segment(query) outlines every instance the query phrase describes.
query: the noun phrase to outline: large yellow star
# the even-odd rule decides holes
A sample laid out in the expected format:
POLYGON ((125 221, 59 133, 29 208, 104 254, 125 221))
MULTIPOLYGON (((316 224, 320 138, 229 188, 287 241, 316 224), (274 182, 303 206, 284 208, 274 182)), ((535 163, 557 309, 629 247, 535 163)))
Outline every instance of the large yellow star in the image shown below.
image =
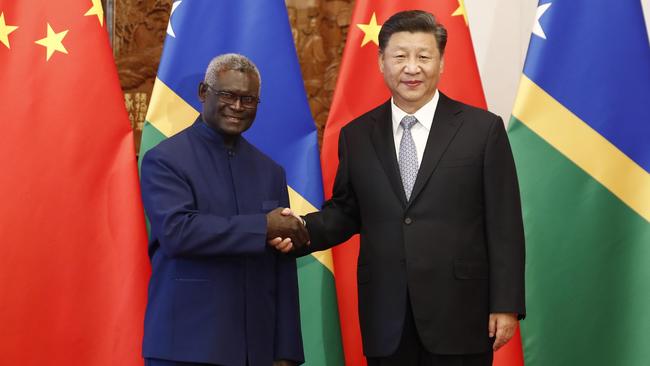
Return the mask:
POLYGON ((48 62, 54 52, 57 51, 68 54, 68 52, 62 43, 63 39, 67 35, 68 30, 57 33, 53 30, 49 23, 47 23, 47 36, 44 38, 34 42, 38 44, 47 48, 47 57, 48 62))
POLYGON ((5 21, 4 16, 4 12, 0 13, 0 42, 1 42, 8 48, 10 48, 9 40, 8 35, 14 31, 19 27, 15 26, 11 26, 6 24, 5 21))
POLYGON ((378 38, 381 27, 382 26, 377 24, 376 15, 373 11, 370 22, 367 24, 356 24, 364 33, 364 38, 362 42, 361 47, 362 47, 371 41, 378 45, 380 44, 378 38))
POLYGON ((462 15, 464 19, 466 26, 468 26, 468 19, 466 9, 464 4, 464 0, 457 0, 459 5, 459 6, 452 14, 452 16, 457 16, 462 15))
POLYGON ((104 14, 103 8, 101 2, 101 0, 92 0, 92 7, 83 15, 86 16, 91 16, 95 15, 97 16, 101 26, 103 26, 104 14))

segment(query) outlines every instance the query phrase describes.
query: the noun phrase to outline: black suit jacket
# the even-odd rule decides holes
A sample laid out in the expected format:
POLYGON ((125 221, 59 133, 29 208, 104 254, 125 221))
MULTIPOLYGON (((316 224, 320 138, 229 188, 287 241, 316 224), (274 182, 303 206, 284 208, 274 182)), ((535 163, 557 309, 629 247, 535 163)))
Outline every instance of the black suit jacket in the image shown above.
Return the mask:
POLYGON ((365 355, 372 358, 391 355, 397 348, 403 327, 408 292, 419 336, 429 352, 440 354, 462 354, 488 351, 491 347, 488 331, 488 317, 491 312, 513 312, 524 316, 524 240, 518 184, 511 150, 501 118, 489 112, 460 103, 441 94, 410 202, 406 200, 400 177, 392 129, 390 101, 354 120, 341 130, 339 141, 339 165, 331 199, 325 203, 322 210, 305 217, 312 241, 311 250, 321 250, 343 242, 356 233, 360 233, 360 250, 358 260, 359 315, 365 355))

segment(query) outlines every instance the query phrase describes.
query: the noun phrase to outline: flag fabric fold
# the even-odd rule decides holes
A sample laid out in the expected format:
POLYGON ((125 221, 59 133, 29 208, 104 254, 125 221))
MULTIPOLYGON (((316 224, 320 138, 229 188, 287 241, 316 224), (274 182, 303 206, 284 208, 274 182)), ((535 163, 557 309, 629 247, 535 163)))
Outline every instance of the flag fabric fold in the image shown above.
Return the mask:
POLYGON ((645 365, 650 358, 646 340, 650 327, 650 294, 647 290, 650 255, 650 117, 650 45, 640 1, 629 1, 601 4, 585 1, 556 1, 540 2, 509 130, 520 180, 527 246, 527 269, 526 278, 528 316, 522 324, 522 338, 526 365, 645 365))
POLYGON ((0 115, 3 132, 0 136, 0 191, 3 198, 0 207, 0 288, 0 365, 141 365, 142 328, 146 298, 146 282, 149 270, 146 254, 146 231, 139 190, 133 137, 109 44, 100 1, 68 0, 56 1, 35 0, 30 2, 0 1, 0 115))
MULTIPOLYGON (((201 109, 197 93, 209 61, 215 56, 226 53, 239 53, 251 59, 259 68, 262 81, 259 109, 252 128, 244 134, 249 141, 285 168, 292 209, 302 215, 320 208, 323 194, 321 181, 316 129, 310 113, 284 1, 278 0, 260 2, 251 0, 236 1, 193 0, 189 1, 176 1, 173 6, 158 73, 144 127, 140 154, 193 123, 201 109)), ((302 330, 307 365, 337 365, 343 363, 331 253, 326 251, 298 259, 302 330)))

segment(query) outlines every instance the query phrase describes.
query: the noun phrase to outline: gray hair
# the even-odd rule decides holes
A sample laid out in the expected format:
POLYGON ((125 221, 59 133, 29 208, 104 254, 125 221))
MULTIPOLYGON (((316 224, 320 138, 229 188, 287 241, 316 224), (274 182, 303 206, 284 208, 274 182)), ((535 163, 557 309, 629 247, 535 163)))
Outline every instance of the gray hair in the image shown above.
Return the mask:
POLYGON ((240 54, 232 53, 228 53, 217 56, 211 60, 207 68, 204 79, 204 82, 210 85, 216 85, 219 73, 230 70, 238 71, 247 73, 252 72, 257 76, 261 90, 261 77, 257 66, 249 59, 247 57, 240 54))

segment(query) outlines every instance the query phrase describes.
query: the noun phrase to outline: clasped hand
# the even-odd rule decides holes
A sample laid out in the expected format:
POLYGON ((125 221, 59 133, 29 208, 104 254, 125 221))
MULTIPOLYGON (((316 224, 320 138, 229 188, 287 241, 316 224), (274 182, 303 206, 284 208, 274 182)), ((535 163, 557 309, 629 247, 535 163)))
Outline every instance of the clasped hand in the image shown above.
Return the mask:
POLYGON ((301 218, 295 214, 288 208, 277 208, 267 214, 267 238, 268 244, 283 253, 287 253, 293 250, 299 250, 308 245, 310 241, 309 234, 301 218))

